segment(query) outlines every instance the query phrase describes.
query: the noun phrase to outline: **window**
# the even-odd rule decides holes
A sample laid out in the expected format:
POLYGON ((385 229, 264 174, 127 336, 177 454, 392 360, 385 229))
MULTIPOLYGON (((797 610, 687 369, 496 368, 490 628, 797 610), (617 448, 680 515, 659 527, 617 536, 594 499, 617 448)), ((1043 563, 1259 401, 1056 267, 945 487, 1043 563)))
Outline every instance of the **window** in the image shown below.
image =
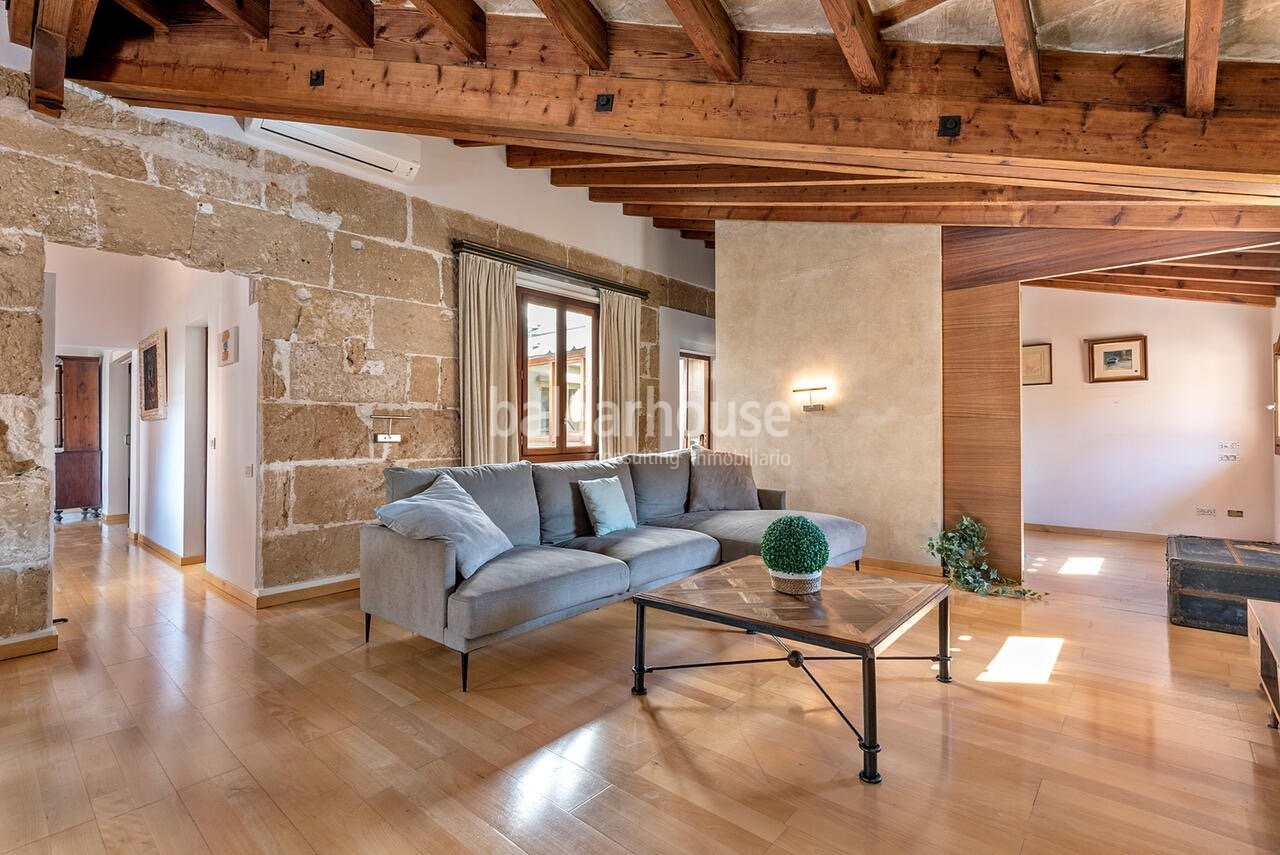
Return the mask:
POLYGON ((709 356, 682 352, 680 356, 679 372, 680 384, 680 402, 679 417, 681 446, 686 448, 696 443, 706 448, 712 447, 709 427, 711 400, 711 360, 709 356))
POLYGON ((598 383, 596 355, 597 344, 596 305, 521 287, 519 291, 520 330, 524 356, 521 368, 521 456, 526 459, 547 460, 592 459, 596 453, 594 429, 598 383))

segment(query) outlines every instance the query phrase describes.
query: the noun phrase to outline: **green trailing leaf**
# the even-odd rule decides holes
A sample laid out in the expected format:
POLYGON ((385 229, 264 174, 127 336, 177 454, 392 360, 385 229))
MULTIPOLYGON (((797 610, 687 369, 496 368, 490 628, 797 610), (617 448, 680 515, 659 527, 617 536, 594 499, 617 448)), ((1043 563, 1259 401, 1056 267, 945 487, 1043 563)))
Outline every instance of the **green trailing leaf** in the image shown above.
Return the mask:
POLYGON ((807 518, 799 515, 787 515, 777 519, 766 528, 761 541, 761 554, 766 566, 777 572, 793 574, 807 574, 823 569, 829 557, 829 546, 825 535, 817 525, 807 518))
POLYGON ((1039 599, 1046 595, 1003 577, 985 560, 989 551, 983 546, 987 533, 985 526, 966 515, 954 527, 942 531, 935 537, 928 540, 924 549, 931 555, 941 560, 946 576, 955 587, 984 595, 1039 599))

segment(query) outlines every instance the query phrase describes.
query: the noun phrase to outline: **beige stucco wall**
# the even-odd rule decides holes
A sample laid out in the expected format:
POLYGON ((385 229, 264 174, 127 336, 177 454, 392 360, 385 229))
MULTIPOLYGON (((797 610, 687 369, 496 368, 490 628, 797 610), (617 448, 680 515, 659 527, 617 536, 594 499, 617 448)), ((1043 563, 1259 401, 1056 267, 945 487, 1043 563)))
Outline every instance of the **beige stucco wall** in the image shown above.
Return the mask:
POLYGON ((783 436, 731 437, 717 435, 717 447, 765 455, 754 467, 758 485, 789 490, 789 506, 851 516, 869 527, 868 556, 916 564, 930 563, 921 546, 940 527, 942 502, 941 328, 941 255, 939 227, 910 226, 723 222, 717 226, 717 333, 716 402, 720 408, 749 401, 784 402, 791 415, 783 436), (832 385, 824 413, 804 413, 791 389, 811 385, 832 385))

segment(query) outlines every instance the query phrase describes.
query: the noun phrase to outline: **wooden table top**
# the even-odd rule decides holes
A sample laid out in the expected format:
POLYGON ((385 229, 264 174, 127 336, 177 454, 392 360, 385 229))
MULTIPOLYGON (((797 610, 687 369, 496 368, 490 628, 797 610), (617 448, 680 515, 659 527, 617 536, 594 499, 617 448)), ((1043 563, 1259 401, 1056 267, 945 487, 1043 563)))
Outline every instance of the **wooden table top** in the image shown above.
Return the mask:
POLYGON ((948 584, 907 580, 844 568, 826 568, 820 593, 798 597, 780 593, 772 589, 767 569, 759 556, 750 556, 634 596, 637 601, 710 619, 725 618, 734 625, 750 624, 788 630, 785 635, 830 646, 830 642, 877 650, 896 638, 904 625, 909 626, 932 605, 950 595, 948 584))

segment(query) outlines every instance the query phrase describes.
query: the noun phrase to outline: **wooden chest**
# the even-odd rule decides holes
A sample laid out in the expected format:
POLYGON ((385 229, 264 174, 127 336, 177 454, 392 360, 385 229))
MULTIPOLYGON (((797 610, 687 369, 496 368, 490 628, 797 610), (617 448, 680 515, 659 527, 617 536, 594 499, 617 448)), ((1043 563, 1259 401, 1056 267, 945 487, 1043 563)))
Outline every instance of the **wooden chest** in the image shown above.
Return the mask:
POLYGON ((1169 620, 1172 624, 1246 635, 1246 600, 1251 599, 1280 601, 1280 544, 1185 536, 1169 536, 1167 543, 1168 593, 1169 620))

